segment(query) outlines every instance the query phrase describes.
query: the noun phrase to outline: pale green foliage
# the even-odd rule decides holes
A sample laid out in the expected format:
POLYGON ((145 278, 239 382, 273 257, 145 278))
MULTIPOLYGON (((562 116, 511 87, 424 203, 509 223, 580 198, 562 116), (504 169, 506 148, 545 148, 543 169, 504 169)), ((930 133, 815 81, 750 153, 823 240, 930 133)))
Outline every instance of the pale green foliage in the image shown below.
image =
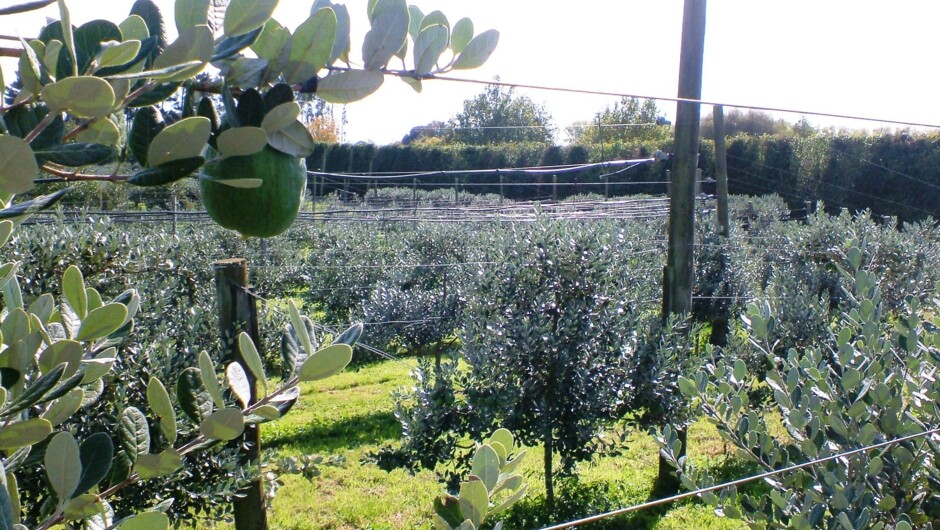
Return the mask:
MULTIPOLYGON (((230 0, 222 17, 214 2, 203 0, 176 0, 173 16, 180 35, 173 42, 166 42, 163 16, 151 0, 137 0, 127 18, 118 24, 98 19, 73 29, 65 1, 59 0, 60 19, 40 30, 38 38, 23 43, 18 74, 23 87, 14 93, 14 105, 0 108, 0 190, 9 194, 29 191, 40 170, 62 178, 66 167, 83 167, 122 159, 130 151, 145 168, 134 175, 114 175, 104 180, 147 186, 164 185, 196 174, 219 151, 222 157, 251 155, 267 146, 301 159, 312 154, 314 141, 293 107, 279 109, 273 118, 257 124, 252 121, 283 104, 293 103, 294 90, 313 94, 330 103, 347 103, 367 97, 382 85, 387 74, 400 76, 419 92, 423 78, 453 70, 479 67, 490 57, 498 41, 498 32, 491 30, 475 35, 472 22, 463 18, 452 28, 442 12, 426 15, 403 0, 370 1, 367 11, 370 28, 364 38, 360 59, 350 57, 351 20, 346 6, 327 0, 315 0, 308 19, 291 32, 272 18, 277 1, 230 0), (213 113, 196 112, 196 77, 211 64, 219 69, 222 82, 200 92, 222 92, 226 114, 222 123, 213 113), (182 88, 186 89, 182 121, 166 128, 155 106, 182 88), (125 112, 136 108, 153 119, 133 119, 133 127, 126 127, 125 112), (232 89, 251 96, 236 107, 232 89), (401 59, 403 68, 394 71, 389 64, 401 59), (66 121, 79 126, 67 132, 66 121)), ((259 186, 255 179, 241 179, 237 187, 259 186)), ((71 175, 75 181, 90 176, 71 175)))
MULTIPOLYGON (((913 295, 892 315, 883 299, 878 276, 867 270, 874 251, 862 241, 848 240, 835 264, 846 281, 845 306, 821 341, 799 350, 792 348, 783 357, 773 352, 777 309, 769 302, 750 304, 744 317, 751 343, 771 364, 764 383, 772 395, 770 410, 781 420, 787 436, 774 432, 766 409, 748 397, 758 383, 741 359, 718 359, 703 372, 679 379, 680 390, 700 405, 702 412, 716 424, 722 436, 738 453, 764 470, 774 470, 940 428, 940 382, 934 377, 940 363, 940 340, 937 296, 922 302, 913 295)), ((938 485, 935 464, 940 450, 935 433, 865 451, 778 475, 767 481, 771 493, 760 497, 739 494, 734 487, 701 498, 722 513, 771 528, 893 528, 928 527, 937 516, 938 485)), ((716 480, 684 458, 675 459, 676 434, 667 428, 659 440, 664 450, 681 470, 682 483, 692 489, 714 484, 716 480)))
MULTIPOLYGON (((459 484, 459 495, 445 494, 435 500, 434 506, 435 512, 434 518, 435 528, 439 530, 477 530, 488 520, 505 511, 525 496, 528 487, 523 476, 515 472, 527 452, 516 447, 512 433, 505 429, 499 429, 477 446, 471 461, 471 468, 469 478, 459 484)), ((497 530, 502 527, 502 523, 497 523, 493 529, 497 530)))

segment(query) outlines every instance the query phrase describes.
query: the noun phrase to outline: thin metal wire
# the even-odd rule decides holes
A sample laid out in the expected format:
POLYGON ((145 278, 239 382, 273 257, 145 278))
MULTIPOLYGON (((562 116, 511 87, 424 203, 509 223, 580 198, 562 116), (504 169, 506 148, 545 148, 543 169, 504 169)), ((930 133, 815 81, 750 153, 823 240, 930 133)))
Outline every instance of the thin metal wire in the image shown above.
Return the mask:
POLYGON ((598 521, 612 517, 642 510, 697 496, 702 494, 740 485, 827 462, 844 458, 857 454, 922 437, 940 433, 940 427, 922 432, 910 435, 821 458, 775 470, 770 471, 681 494, 676 495, 596 515, 552 526, 542 528, 542 530, 560 530, 598 521))
POLYGON ((771 112, 776 112, 873 122, 917 127, 934 128, 940 128, 940 125, 934 124, 834 113, 818 111, 723 102, 664 96, 654 96, 615 92, 577 89, 572 88, 507 82, 492 80, 481 80, 439 75, 431 75, 427 78, 456 82, 484 85, 492 85, 511 88, 517 88, 589 95, 596 95, 613 97, 647 99, 680 103, 693 103, 703 105, 732 107, 771 112))
POLYGON ((323 176, 333 178, 369 180, 391 180, 440 176, 456 177, 463 176, 494 175, 529 175, 568 174, 598 169, 607 169, 624 165, 634 167, 641 164, 655 162, 656 158, 642 158, 644 159, 617 160, 569 166, 554 167, 485 169, 471 170, 448 170, 404 173, 400 174, 342 173, 308 171, 307 176, 323 176))

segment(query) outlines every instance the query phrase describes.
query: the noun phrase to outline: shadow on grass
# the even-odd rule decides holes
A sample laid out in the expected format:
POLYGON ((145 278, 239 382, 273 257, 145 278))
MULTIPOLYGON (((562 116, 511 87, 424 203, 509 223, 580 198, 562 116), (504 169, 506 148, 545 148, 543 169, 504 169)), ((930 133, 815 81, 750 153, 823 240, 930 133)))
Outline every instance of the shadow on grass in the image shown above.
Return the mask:
POLYGON ((400 424, 391 412, 377 412, 369 414, 349 417, 329 424, 312 424, 298 427, 264 443, 265 448, 270 449, 289 447, 305 454, 318 453, 327 453, 356 448, 364 445, 379 444, 400 438, 401 434, 400 424))

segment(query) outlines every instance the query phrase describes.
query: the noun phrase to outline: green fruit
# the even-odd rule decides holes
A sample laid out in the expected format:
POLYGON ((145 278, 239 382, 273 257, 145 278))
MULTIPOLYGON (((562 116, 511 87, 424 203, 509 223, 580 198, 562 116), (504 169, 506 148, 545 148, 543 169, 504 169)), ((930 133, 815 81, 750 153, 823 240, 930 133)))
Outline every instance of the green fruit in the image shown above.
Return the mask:
POLYGON ((221 226, 237 231, 244 236, 267 237, 278 235, 289 227, 297 215, 306 189, 306 169, 305 160, 280 152, 267 145, 263 150, 248 156, 235 156, 204 166, 203 173, 217 180, 244 179, 261 179, 262 185, 255 188, 237 188, 218 183, 208 179, 200 179, 202 200, 211 218, 221 226))

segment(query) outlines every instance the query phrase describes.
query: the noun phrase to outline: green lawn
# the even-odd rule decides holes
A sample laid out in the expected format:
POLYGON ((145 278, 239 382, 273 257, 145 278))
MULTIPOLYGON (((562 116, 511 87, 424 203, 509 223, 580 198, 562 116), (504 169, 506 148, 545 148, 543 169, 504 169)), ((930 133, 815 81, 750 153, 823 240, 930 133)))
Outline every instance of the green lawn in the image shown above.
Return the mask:
MULTIPOLYGON (((315 454, 345 457, 344 467, 322 466, 320 476, 310 480, 297 476, 283 477, 284 486, 278 490, 269 519, 272 529, 391 529, 430 528, 432 500, 443 490, 434 473, 425 471, 414 476, 400 470, 389 473, 361 460, 369 453, 398 440, 400 428, 392 413, 391 390, 410 384, 407 365, 390 361, 348 371, 327 380, 304 386, 301 402, 281 421, 263 426, 264 447, 275 449, 279 455, 315 454)), ((571 514, 588 515, 646 501, 656 472, 656 449, 654 441, 648 435, 637 433, 631 440, 625 453, 616 457, 604 457, 579 469, 580 482, 555 487, 560 500, 571 514)), ((714 516, 710 509, 696 502, 687 502, 657 513, 643 513, 587 528, 710 529, 744 528, 743 524, 714 516)), ((533 522, 533 515, 541 512, 543 489, 541 468, 542 454, 540 446, 531 449, 522 469, 530 483, 530 496, 514 509, 513 520, 533 522)), ((725 456, 725 448, 709 424, 700 421, 690 432, 691 455, 704 458, 716 467, 738 468, 736 461, 725 456)), ((226 529, 232 525, 218 524, 199 527, 226 529)), ((523 523, 506 529, 539 526, 531 523, 523 523)))

